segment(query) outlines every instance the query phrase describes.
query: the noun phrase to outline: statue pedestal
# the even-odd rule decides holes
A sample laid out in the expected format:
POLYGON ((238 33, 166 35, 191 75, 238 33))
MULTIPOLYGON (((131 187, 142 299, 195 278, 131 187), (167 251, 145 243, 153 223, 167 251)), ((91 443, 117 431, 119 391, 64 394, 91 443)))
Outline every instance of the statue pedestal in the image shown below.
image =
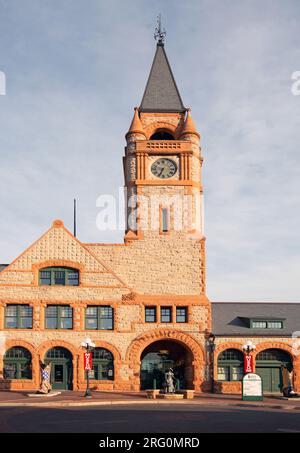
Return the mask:
POLYGON ((155 397, 158 399, 175 400, 185 399, 183 394, 171 393, 162 394, 164 393, 160 394, 159 394, 155 397))

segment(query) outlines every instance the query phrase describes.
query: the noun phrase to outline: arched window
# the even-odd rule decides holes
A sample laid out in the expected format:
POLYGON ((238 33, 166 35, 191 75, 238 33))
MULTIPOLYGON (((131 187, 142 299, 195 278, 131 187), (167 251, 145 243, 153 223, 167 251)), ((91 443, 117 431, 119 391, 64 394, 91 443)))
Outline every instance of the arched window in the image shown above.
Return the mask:
POLYGON ((111 352, 106 349, 102 348, 94 348, 92 351, 92 363, 94 375, 94 380, 114 380, 114 358, 111 352))
POLYGON ((227 349, 220 353, 218 357, 218 380, 223 381, 238 381, 242 380, 243 376, 243 361, 244 357, 242 352, 236 349, 227 349))
POLYGON ((269 362, 277 362, 284 365, 284 364, 288 364, 291 362, 291 358, 289 354, 286 351, 278 349, 266 349, 257 354, 256 358, 256 362, 260 361, 269 362))
POLYGON ((70 286, 79 286, 79 271, 76 269, 64 267, 48 267, 40 270, 39 275, 39 279, 40 285, 51 286, 55 285, 70 286))
POLYGON ((174 140, 174 138, 172 134, 166 131, 162 130, 157 130, 150 138, 150 140, 174 140))
POLYGON ((32 360, 31 353, 26 349, 22 347, 13 347, 6 351, 4 358, 4 368, 3 373, 5 379, 32 379, 32 360))

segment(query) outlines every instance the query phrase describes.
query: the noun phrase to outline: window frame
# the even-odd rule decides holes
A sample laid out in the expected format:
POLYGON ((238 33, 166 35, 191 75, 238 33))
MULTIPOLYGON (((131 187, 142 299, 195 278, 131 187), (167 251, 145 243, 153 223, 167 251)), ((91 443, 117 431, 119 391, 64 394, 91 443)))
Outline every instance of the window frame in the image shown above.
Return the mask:
POLYGON ((74 313, 73 306, 69 305, 48 304, 45 308, 45 314, 44 318, 45 320, 44 326, 45 330, 73 330, 74 326, 74 319, 73 321, 74 313), (69 328, 64 327, 60 327, 62 318, 63 319, 71 319, 71 327, 69 328), (56 316, 47 316, 47 310, 48 308, 52 308, 54 307, 57 311, 56 316), (47 327, 47 318, 50 319, 56 319, 56 327, 47 327), (62 316, 62 311, 67 308, 71 310, 71 316, 62 316))
POLYGON ((39 281, 39 286, 43 286, 47 287, 52 286, 58 287, 56 286, 67 287, 75 287, 80 286, 80 273, 79 269, 75 268, 59 266, 50 266, 52 267, 47 267, 39 269, 39 276, 38 283, 39 281), (55 272, 63 272, 64 274, 64 283, 55 283, 55 272), (42 272, 49 272, 50 274, 50 282, 49 284, 45 283, 42 282, 43 278, 42 276, 42 272), (68 275, 72 273, 77 273, 77 284, 70 284, 71 279, 70 279, 68 275))
POLYGON ((163 306, 161 307, 160 308, 160 322, 164 324, 167 323, 169 323, 168 324, 173 322, 173 318, 172 307, 167 306, 163 306), (167 310, 169 313, 169 320, 167 321, 165 321, 162 319, 165 314, 163 314, 163 310, 167 310))
POLYGON ((244 360, 243 352, 233 348, 229 348, 220 352, 217 358, 217 381, 222 382, 241 382, 244 374, 244 360), (236 359, 219 359, 220 354, 221 355, 228 350, 233 350, 239 353, 240 353, 240 359, 234 358, 236 359), (223 368, 225 369, 225 373, 224 374, 228 376, 229 380, 220 379, 219 376, 219 368, 223 368), (241 370, 241 378, 239 379, 233 379, 234 372, 234 368, 240 368, 241 370))
POLYGON ((161 234, 166 234, 170 232, 170 208, 168 207, 161 206, 160 211, 160 228, 161 234))
POLYGON ((188 307, 186 306, 182 307, 184 306, 176 306, 176 323, 177 323, 181 324, 188 323, 188 307), (180 321, 179 322, 178 317, 181 316, 183 315, 179 315, 178 312, 180 310, 184 310, 185 312, 184 321, 180 321))
POLYGON ((27 380, 32 380, 32 356, 31 352, 27 349, 23 347, 19 346, 13 346, 6 351, 3 358, 3 376, 5 380, 10 380, 8 381, 15 380, 24 380, 29 381, 27 380), (28 357, 6 357, 7 352, 13 349, 21 349, 27 352, 28 353, 28 357), (8 377, 5 375, 6 371, 5 369, 8 364, 13 365, 15 365, 15 371, 16 377, 14 378, 8 377), (28 365, 29 377, 22 376, 22 365, 28 365))
POLYGON ((97 347, 92 350, 92 369, 94 373, 94 377, 90 379, 101 382, 102 381, 114 381, 115 379, 114 358, 114 356, 111 351, 110 352, 107 348, 97 347), (94 358, 93 353, 95 349, 107 351, 111 356, 111 360, 98 358, 94 358), (99 378, 99 376, 103 374, 103 372, 102 368, 106 365, 111 365, 112 373, 112 375, 105 378, 99 378), (95 377, 97 372, 97 378, 95 377), (97 370, 94 369, 97 368, 97 370))
POLYGON ((157 307, 153 306, 145 306, 145 323, 157 323, 157 307), (154 312, 154 320, 148 320, 147 317, 148 316, 152 317, 150 316, 153 316, 149 314, 148 315, 147 310, 153 310, 154 312))
POLYGON ((276 320, 268 319, 269 318, 262 319, 258 319, 252 318, 254 319, 250 319, 250 327, 251 329, 262 330, 282 330, 284 327, 284 320, 280 319, 276 320), (255 328, 254 323, 264 323, 265 325, 265 327, 256 327, 255 328), (280 327, 270 327, 270 324, 275 324, 273 323, 280 324, 280 327))
POLYGON ((33 307, 29 304, 8 304, 3 308, 5 308, 4 315, 4 327, 5 329, 14 330, 32 330, 33 328, 33 307), (21 320, 25 318, 31 318, 31 327, 23 327, 21 324, 21 320), (21 309, 23 308, 25 307, 29 308, 31 312, 31 316, 21 316, 21 309), (14 316, 7 316, 7 308, 10 307, 15 307, 16 309, 16 315, 14 316), (7 324, 7 318, 15 318, 16 320, 16 327, 9 327, 7 324))
POLYGON ((114 318, 115 314, 114 311, 114 307, 113 307, 109 305, 99 305, 101 306, 93 305, 89 305, 85 307, 85 330, 94 331, 113 331, 114 329, 114 325, 115 321, 114 318), (89 328, 87 322, 88 318, 93 319, 96 319, 97 323, 97 327, 95 329, 93 328, 89 328), (90 317, 87 316, 87 312, 88 308, 96 308, 97 311, 96 316, 90 317), (109 308, 111 312, 111 316, 107 316, 105 317, 101 316, 101 309, 103 309, 104 308, 109 308), (111 321, 111 328, 102 328, 101 325, 103 321, 108 319, 112 320, 111 321))

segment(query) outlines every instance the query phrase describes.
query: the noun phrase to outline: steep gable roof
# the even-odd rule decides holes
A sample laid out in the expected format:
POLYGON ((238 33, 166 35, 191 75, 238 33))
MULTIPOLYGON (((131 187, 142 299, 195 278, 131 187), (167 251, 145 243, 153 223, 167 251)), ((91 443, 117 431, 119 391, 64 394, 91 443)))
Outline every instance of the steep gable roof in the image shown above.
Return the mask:
POLYGON ((4 284, 9 282, 9 274, 13 273, 15 274, 21 271, 22 273, 31 271, 33 265, 38 265, 45 262, 45 264, 53 262, 68 262, 77 264, 83 266, 86 273, 97 273, 101 274, 101 278, 102 284, 115 287, 124 287, 130 289, 112 270, 82 244, 78 239, 73 236, 71 232, 66 229, 62 221, 58 220, 53 222, 52 227, 28 248, 8 266, 2 270, 0 278, 0 284, 4 284))

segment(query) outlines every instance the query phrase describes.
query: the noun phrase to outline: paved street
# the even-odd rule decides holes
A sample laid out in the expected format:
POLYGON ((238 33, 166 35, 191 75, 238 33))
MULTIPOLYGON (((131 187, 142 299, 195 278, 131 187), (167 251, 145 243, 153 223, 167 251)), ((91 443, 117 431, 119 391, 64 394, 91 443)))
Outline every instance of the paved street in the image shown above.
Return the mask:
POLYGON ((151 406, 142 404, 135 406, 113 406, 101 408, 73 408, 6 407, 0 407, 0 433, 25 432, 39 432, 50 433, 68 432, 77 433, 81 432, 94 433, 150 433, 161 433, 166 432, 170 433, 237 432, 300 432, 300 412, 293 408, 282 410, 267 408, 238 407, 205 405, 180 405, 174 404, 166 406, 151 406))

